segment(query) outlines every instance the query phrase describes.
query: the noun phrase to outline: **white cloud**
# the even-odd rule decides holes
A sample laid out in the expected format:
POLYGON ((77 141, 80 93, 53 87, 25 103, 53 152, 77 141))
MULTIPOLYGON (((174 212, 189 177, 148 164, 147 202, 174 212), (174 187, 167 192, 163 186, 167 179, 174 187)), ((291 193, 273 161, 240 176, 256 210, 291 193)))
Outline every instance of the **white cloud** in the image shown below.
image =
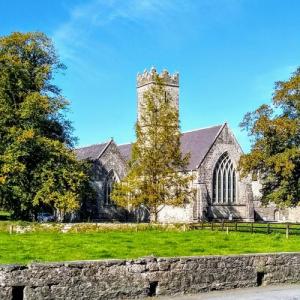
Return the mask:
MULTIPOLYGON (((166 16, 174 11, 184 7, 184 5, 179 6, 174 3, 177 1, 166 0, 162 1, 156 0, 131 0, 127 1, 111 0, 93 0, 80 5, 70 8, 69 15, 70 15, 69 20, 59 26, 55 31, 53 35, 54 40, 61 45, 65 45, 71 42, 73 47, 80 46, 84 44, 85 37, 89 36, 95 28, 99 28, 110 25, 113 21, 124 20, 135 23, 142 22, 147 22, 156 21, 158 16, 166 16)), ((72 57, 72 53, 66 53, 68 57, 72 57)))
POLYGON ((155 22, 163 16, 166 23, 168 16, 171 17, 172 11, 177 10, 185 5, 174 5, 177 0, 130 0, 126 1, 114 0, 92 0, 86 1, 82 4, 69 8, 69 19, 63 23, 53 32, 52 37, 62 59, 68 65, 72 65, 73 71, 78 69, 78 73, 87 74, 90 76, 99 76, 99 70, 93 70, 93 64, 92 57, 99 57, 99 52, 104 57, 111 58, 113 56, 118 57, 115 45, 111 45, 101 38, 101 34, 105 34, 104 30, 111 30, 113 23, 118 22, 124 22, 134 25, 155 22), (89 54, 83 58, 84 52, 89 54))
MULTIPOLYGON (((190 30, 202 23, 209 22, 221 22, 229 20, 231 14, 236 14, 240 7, 240 0, 200 0, 198 1, 188 0, 96 0, 90 0, 76 6, 69 8, 69 19, 64 23, 59 26, 53 35, 54 40, 61 46, 71 43, 73 47, 84 45, 85 38, 89 36, 95 29, 111 25, 114 22, 122 22, 132 23, 135 25, 154 25, 157 27, 166 28, 175 27, 180 21, 180 26, 186 29, 185 26, 190 30)), ((72 57, 72 51, 66 49, 62 47, 67 57, 72 57)))
POLYGON ((144 20, 152 17, 158 14, 164 14, 173 10, 178 7, 177 1, 166 0, 162 1, 156 0, 126 0, 128 1, 112 0, 107 1, 103 0, 94 0, 82 6, 75 7, 72 11, 72 16, 76 18, 83 18, 87 19, 94 25, 103 25, 111 22, 117 19, 121 18, 135 21, 138 20, 144 20))
POLYGON ((80 4, 69 8, 69 18, 64 22, 53 32, 52 36, 55 43, 64 62, 68 65, 73 65, 73 70, 93 76, 99 75, 99 70, 93 70, 94 60, 99 58, 99 53, 108 59, 119 59, 118 51, 116 43, 112 43, 108 40, 112 38, 117 38, 122 39, 123 31, 118 29, 128 29, 128 39, 130 42, 130 30, 137 31, 145 37, 149 36, 149 41, 154 40, 162 45, 179 47, 187 36, 194 38, 199 36, 201 30, 213 22, 219 23, 230 21, 230 15, 235 14, 239 6, 239 0, 142 0, 89 0, 84 1, 80 4))

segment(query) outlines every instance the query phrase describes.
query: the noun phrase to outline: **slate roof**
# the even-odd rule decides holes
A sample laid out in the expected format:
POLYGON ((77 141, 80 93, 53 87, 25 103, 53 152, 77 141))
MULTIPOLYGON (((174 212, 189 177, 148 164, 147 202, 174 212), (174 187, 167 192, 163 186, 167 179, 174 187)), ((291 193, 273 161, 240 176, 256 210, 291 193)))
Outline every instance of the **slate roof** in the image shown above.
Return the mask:
POLYGON ((87 159, 91 159, 93 160, 98 159, 101 154, 105 148, 109 143, 110 142, 105 142, 107 143, 97 144, 85 147, 75 149, 75 151, 76 155, 79 160, 87 159))
MULTIPOLYGON (((202 161, 212 145, 221 129, 225 125, 216 125, 216 126, 200 129, 183 133, 181 139, 181 145, 182 153, 185 154, 190 153, 190 159, 188 167, 189 170, 195 170, 202 161)), ((87 147, 76 149, 76 154, 79 159, 97 159, 105 149, 109 142, 106 143, 94 145, 87 147)), ((131 144, 124 144, 118 146, 119 151, 125 160, 129 160, 131 155, 131 144)))
POLYGON ((118 148, 120 152, 124 159, 128 161, 131 157, 131 146, 133 145, 129 144, 122 144, 124 145, 119 145, 118 148))
MULTIPOLYGON (((197 168, 204 158, 207 153, 214 142, 217 136, 223 125, 217 125, 212 127, 200 129, 183 133, 181 139, 181 145, 182 153, 185 154, 190 153, 190 159, 188 167, 189 170, 193 170, 197 168)), ((122 156, 127 160, 129 160, 131 155, 131 144, 126 144, 118 146, 118 147, 122 156)))
POLYGON ((183 133, 181 137, 181 148, 183 154, 190 153, 190 159, 188 167, 189 170, 193 170, 197 168, 204 158, 207 153, 214 142, 219 132, 224 125, 218 125, 212 127, 200 129, 183 133))

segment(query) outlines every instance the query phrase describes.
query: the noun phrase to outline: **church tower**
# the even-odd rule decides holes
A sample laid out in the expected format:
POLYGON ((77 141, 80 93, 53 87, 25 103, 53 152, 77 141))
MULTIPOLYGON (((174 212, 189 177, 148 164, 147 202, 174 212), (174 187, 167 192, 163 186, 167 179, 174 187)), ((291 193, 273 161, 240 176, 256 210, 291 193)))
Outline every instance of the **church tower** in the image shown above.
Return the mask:
POLYGON ((146 70, 141 74, 138 73, 137 78, 137 92, 138 114, 138 120, 140 120, 141 108, 141 103, 143 103, 143 96, 146 91, 155 83, 155 77, 158 75, 162 80, 164 84, 166 92, 169 93, 172 99, 174 107, 178 110, 179 108, 179 74, 175 72, 172 76, 167 70, 163 70, 162 73, 158 74, 155 68, 151 68, 149 72, 146 70))

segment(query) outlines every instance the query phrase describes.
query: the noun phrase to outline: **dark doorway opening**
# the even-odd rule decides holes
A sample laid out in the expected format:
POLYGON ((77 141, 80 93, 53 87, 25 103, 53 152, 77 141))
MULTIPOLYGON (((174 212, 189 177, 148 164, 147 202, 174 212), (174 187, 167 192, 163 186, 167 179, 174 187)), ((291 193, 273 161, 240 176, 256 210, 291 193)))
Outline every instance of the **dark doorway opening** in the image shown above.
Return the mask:
POLYGON ((155 282, 150 282, 149 288, 147 296, 151 297, 156 296, 157 292, 158 281, 153 281, 155 282))
POLYGON ((264 272, 257 272, 257 286, 261 286, 262 285, 265 274, 264 272))
POLYGON ((12 289, 12 300, 23 300, 24 298, 24 286, 13 286, 12 289))

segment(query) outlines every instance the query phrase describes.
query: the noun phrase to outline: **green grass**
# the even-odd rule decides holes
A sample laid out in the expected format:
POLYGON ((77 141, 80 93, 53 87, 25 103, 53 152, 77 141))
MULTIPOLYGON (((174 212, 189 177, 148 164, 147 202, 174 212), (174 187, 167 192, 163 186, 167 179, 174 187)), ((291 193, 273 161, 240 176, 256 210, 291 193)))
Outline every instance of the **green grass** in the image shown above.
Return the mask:
POLYGON ((71 233, 41 232, 21 234, 10 234, 6 232, 0 232, 0 263, 26 263, 34 261, 42 262, 47 261, 84 260, 111 258, 134 258, 151 255, 160 256, 182 256, 205 255, 217 255, 251 253, 300 251, 300 236, 291 236, 287 240, 283 234, 255 234, 236 232, 230 232, 228 236, 226 232, 205 230, 197 230, 184 232, 176 231, 164 231, 151 229, 137 232, 131 231, 114 231, 87 233, 71 233))

